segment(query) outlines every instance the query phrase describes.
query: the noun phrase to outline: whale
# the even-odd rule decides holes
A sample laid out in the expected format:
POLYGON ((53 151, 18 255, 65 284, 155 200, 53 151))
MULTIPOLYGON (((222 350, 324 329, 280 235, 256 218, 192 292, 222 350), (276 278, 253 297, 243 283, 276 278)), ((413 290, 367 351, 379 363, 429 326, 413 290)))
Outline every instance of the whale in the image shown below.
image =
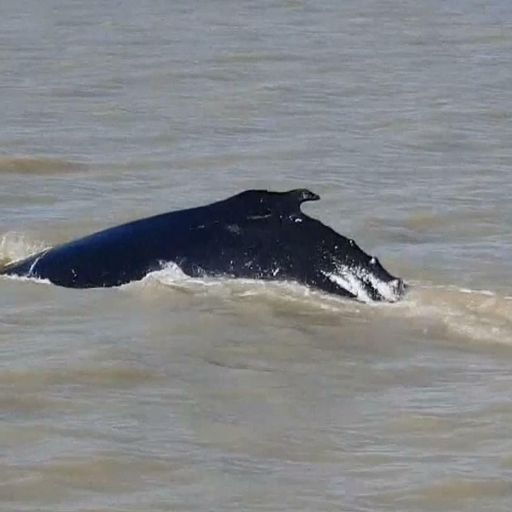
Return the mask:
POLYGON ((364 252, 353 240, 342 235, 320 221, 302 212, 301 205, 306 202, 320 200, 319 196, 307 189, 296 189, 285 192, 258 190, 247 190, 228 198, 203 206, 169 212, 119 225, 42 251, 23 260, 10 263, 0 271, 4 275, 43 279, 61 287, 78 288, 115 287, 138 280, 171 264, 176 265, 189 277, 237 278, 295 282, 326 293, 367 302, 375 301, 394 302, 402 297, 407 287, 403 280, 390 274, 375 257, 364 252))

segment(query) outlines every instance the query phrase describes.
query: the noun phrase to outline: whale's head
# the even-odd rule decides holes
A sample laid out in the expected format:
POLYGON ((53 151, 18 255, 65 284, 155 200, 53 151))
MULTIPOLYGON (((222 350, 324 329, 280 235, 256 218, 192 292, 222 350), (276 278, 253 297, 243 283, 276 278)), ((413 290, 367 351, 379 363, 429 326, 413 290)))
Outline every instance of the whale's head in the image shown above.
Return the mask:
POLYGON ((407 286, 402 279, 392 275, 384 268, 376 257, 367 254, 351 239, 337 235, 330 250, 326 251, 324 260, 326 267, 321 273, 335 285, 347 291, 357 299, 366 302, 378 301, 397 302, 405 293, 407 286))
POLYGON ((256 239, 259 243, 253 244, 258 250, 250 250, 252 266, 255 252, 261 259, 259 275, 276 276, 298 279, 330 293, 352 297, 364 302, 380 301, 393 302, 399 300, 406 290, 406 286, 402 280, 390 274, 380 263, 377 258, 367 254, 352 240, 341 235, 321 222, 303 213, 300 206, 305 202, 318 201, 321 197, 307 189, 296 189, 285 192, 276 192, 261 190, 248 190, 227 201, 236 202, 237 210, 243 217, 239 222, 243 224, 246 234, 245 240, 256 239), (274 263, 269 266, 269 259, 274 263), (270 257, 268 248, 272 249, 270 257), (252 235, 246 235, 252 230, 252 235))

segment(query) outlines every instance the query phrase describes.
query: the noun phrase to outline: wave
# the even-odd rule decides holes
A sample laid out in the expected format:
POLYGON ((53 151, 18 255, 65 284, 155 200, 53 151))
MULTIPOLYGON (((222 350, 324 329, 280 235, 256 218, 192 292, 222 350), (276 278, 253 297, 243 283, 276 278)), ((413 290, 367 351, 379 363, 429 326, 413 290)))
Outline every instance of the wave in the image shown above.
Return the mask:
POLYGON ((74 171, 86 170, 86 165, 81 163, 52 158, 36 157, 0 157, 0 173, 31 174, 41 174, 46 175, 64 173, 74 171))
MULTIPOLYGON (((508 344, 512 345, 512 297, 501 295, 490 290, 475 290, 447 285, 430 284, 421 282, 410 282, 410 288, 403 299, 396 303, 370 303, 366 304, 325 294, 294 282, 222 278, 194 278, 187 275, 175 264, 169 264, 163 269, 149 274, 141 281, 129 283, 119 288, 124 289, 149 292, 172 289, 177 291, 236 300, 258 297, 272 300, 294 302, 308 308, 317 308, 347 315, 368 313, 369 317, 391 317, 399 321, 407 320, 421 329, 425 337, 508 344)), ((47 248, 43 242, 31 239, 23 234, 12 232, 0 236, 0 267, 12 261, 22 259, 47 248)))
POLYGON ((391 317, 399 321, 407 320, 418 326, 424 337, 429 337, 476 342, 488 342, 512 345, 512 297, 504 296, 489 290, 474 290, 447 285, 440 285, 412 282, 410 289, 402 300, 396 303, 369 302, 365 304, 340 297, 328 295, 297 283, 284 281, 262 281, 246 279, 214 278, 193 278, 184 274, 177 265, 171 264, 162 270, 150 274, 141 281, 127 284, 122 288, 139 289, 172 288, 177 290, 238 300, 243 298, 258 297, 298 302, 306 306, 331 311, 335 314, 343 313, 344 317, 352 313, 363 314, 366 310, 369 316, 391 317))
POLYGON ((445 337, 463 339, 478 342, 486 342, 512 344, 512 297, 504 296, 489 290, 475 290, 447 285, 429 285, 421 283, 412 283, 411 290, 403 302, 397 304, 397 309, 408 318, 434 319, 443 330, 445 337))

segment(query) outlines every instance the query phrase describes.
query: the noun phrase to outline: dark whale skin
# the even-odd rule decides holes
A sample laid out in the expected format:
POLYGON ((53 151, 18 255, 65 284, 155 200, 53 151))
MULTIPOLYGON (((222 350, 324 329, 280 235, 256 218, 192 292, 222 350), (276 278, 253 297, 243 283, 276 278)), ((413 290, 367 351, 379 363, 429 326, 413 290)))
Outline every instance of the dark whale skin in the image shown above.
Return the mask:
POLYGON ((249 190, 210 205, 166 213, 121 225, 57 246, 5 267, 2 274, 45 279, 56 285, 73 288, 111 287, 138 280, 171 262, 176 263, 185 274, 195 277, 210 276, 295 281, 329 293, 358 299, 353 286, 344 286, 347 276, 352 283, 356 281, 371 300, 397 301, 405 289, 403 281, 389 274, 376 259, 362 251, 354 242, 302 212, 300 206, 303 202, 318 200, 319 196, 304 188, 285 192, 273 192, 261 190, 249 190), (341 268, 344 278, 336 278, 341 268), (391 293, 381 293, 382 286, 391 293))

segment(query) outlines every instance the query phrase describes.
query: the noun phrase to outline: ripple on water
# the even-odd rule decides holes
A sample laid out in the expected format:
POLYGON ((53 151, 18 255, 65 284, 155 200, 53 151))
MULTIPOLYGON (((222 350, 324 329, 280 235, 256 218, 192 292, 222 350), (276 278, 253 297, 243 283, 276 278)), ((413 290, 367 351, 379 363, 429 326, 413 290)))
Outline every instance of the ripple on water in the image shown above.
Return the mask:
POLYGON ((452 508, 457 505, 463 507, 480 503, 483 508, 489 499, 504 498, 508 498, 512 499, 512 481, 502 478, 487 479, 469 478, 448 478, 430 485, 422 487, 412 491, 410 495, 403 501, 410 502, 411 506, 426 506, 438 509, 452 508))
POLYGON ((46 412, 58 410, 64 408, 68 410, 73 408, 73 404, 71 401, 47 397, 38 392, 25 393, 18 389, 11 391, 3 391, 0 400, 0 414, 12 417, 18 415, 25 417, 29 415, 37 415, 46 412))
POLYGON ((127 456, 121 453, 107 452, 81 457, 69 457, 53 460, 42 464, 4 467, 0 469, 0 494, 4 502, 35 502, 47 504, 59 502, 72 496, 76 498, 90 498, 97 494, 134 493, 149 486, 162 485, 169 485, 173 482, 187 483, 186 471, 182 471, 183 465, 171 459, 127 456))
POLYGON ((55 174, 59 174, 71 172, 83 171, 87 169, 86 164, 58 159, 39 157, 0 157, 0 174, 5 173, 50 175, 55 174))
POLYGON ((92 367, 74 367, 43 369, 11 371, 7 370, 0 373, 0 385, 19 391, 24 390, 37 390, 45 386, 72 385, 83 385, 95 387, 128 387, 137 386, 149 382, 154 383, 160 379, 160 375, 154 371, 133 366, 117 365, 99 365, 92 367))

